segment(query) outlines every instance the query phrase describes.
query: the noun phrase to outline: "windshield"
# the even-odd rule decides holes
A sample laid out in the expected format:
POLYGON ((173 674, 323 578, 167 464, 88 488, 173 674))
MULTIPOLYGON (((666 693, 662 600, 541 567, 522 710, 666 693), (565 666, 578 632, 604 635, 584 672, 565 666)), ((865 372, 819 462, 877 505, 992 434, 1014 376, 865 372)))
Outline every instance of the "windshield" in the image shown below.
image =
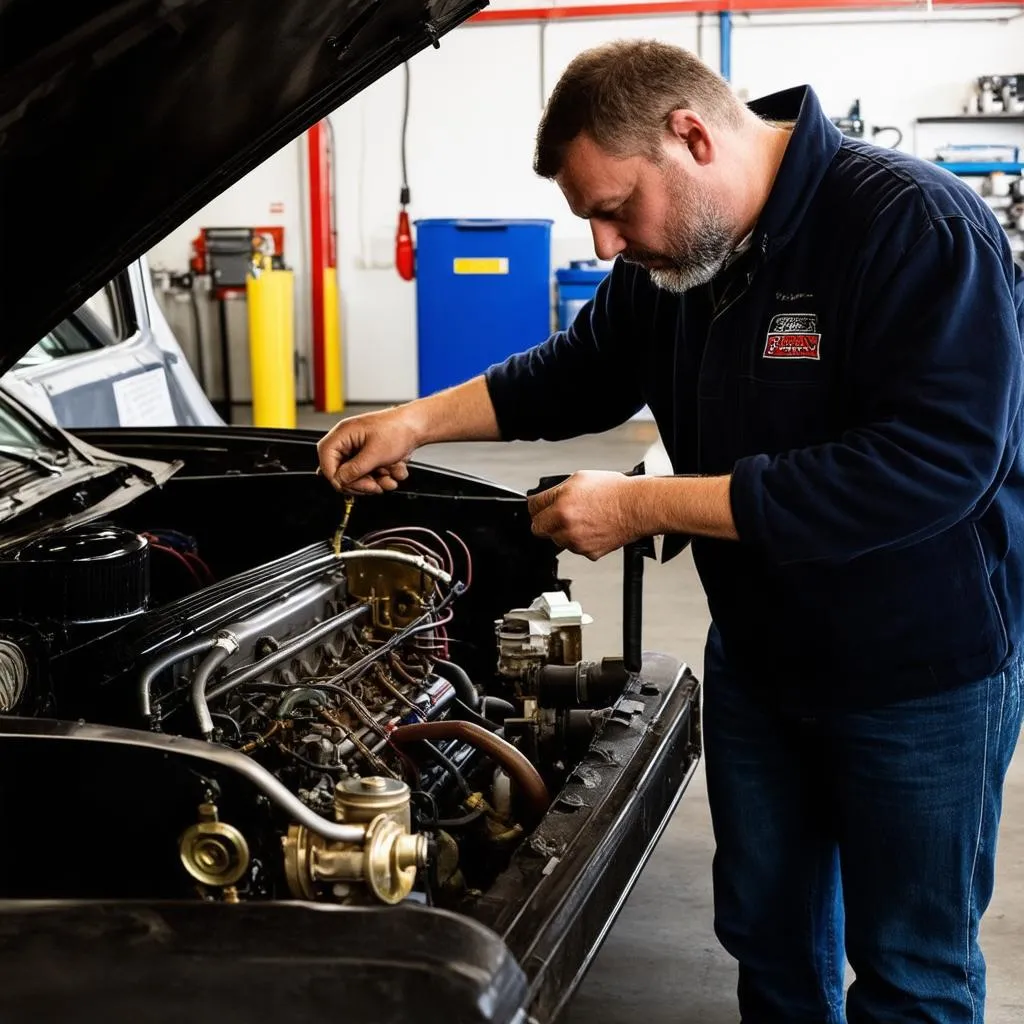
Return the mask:
POLYGON ((119 306, 118 289, 123 286, 120 280, 116 280, 94 295, 32 347, 15 365, 16 370, 48 364, 56 360, 113 346, 125 338, 130 329, 119 306))
POLYGON ((51 449, 55 447, 55 437, 20 412, 10 401, 6 395, 0 393, 0 448, 4 447, 35 450, 42 446, 51 449))

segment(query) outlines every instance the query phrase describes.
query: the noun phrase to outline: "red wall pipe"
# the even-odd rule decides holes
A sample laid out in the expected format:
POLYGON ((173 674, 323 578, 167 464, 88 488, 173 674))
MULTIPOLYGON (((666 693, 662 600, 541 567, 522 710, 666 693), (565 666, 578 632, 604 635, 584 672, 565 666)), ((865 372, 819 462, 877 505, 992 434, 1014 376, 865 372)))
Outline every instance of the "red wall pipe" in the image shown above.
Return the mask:
MULTIPOLYGON (((625 3, 598 3, 569 7, 527 7, 514 9, 484 10, 471 17, 466 24, 489 24, 657 16, 718 12, 749 13, 826 10, 886 10, 927 9, 926 0, 651 0, 651 2, 625 3)), ((1024 7, 1022 0, 932 0, 932 8, 983 7, 1024 7)))
POLYGON ((312 331, 313 393, 315 410, 325 410, 326 400, 326 388, 324 350, 325 341, 324 302, 324 270, 329 265, 330 235, 329 181, 327 172, 326 129, 323 122, 318 122, 307 132, 311 245, 310 279, 312 286, 312 304, 311 309, 312 331))

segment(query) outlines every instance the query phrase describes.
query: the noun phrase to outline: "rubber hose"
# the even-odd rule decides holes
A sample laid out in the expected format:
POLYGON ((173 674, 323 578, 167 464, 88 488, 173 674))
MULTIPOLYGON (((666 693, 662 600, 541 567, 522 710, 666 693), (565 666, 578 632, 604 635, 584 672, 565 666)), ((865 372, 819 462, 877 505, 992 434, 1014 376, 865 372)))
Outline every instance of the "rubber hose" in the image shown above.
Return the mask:
POLYGON ((505 719, 517 715, 517 710, 513 704, 500 698, 492 696, 484 696, 482 706, 484 716, 490 720, 503 724, 505 719), (493 708, 500 713, 501 717, 496 719, 492 718, 490 709, 493 708))
POLYGON ((491 731, 496 731, 500 729, 501 725, 491 721, 484 716, 474 711, 457 698, 455 698, 453 715, 459 720, 471 722, 491 731))
POLYGON ((484 728, 473 723, 454 720, 399 726, 391 732, 389 738, 392 743, 399 744, 421 741, 454 739, 474 746, 500 764, 521 789, 535 815, 536 821, 531 822, 531 827, 545 815, 550 804, 550 797, 545 783, 536 769, 521 751, 505 740, 484 728))
POLYGON ((435 672, 442 677, 450 682, 456 691, 458 698, 475 711, 479 711, 480 703, 480 696, 467 673, 460 666, 455 663, 441 659, 433 659, 432 664, 435 672))

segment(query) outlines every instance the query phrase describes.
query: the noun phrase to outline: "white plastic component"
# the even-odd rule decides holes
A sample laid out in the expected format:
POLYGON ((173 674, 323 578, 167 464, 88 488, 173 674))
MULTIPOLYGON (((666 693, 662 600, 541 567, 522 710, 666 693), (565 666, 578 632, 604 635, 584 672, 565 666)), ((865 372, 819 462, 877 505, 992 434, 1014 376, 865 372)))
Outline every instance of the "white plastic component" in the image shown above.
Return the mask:
POLYGON ((593 618, 584 612, 579 602, 569 600, 564 591, 544 592, 527 608, 512 609, 496 623, 499 648, 499 671, 502 675, 521 678, 524 672, 546 663, 571 663, 582 658, 582 627, 593 622, 593 618))
POLYGON ((511 815, 511 779, 500 767, 495 771, 492 788, 492 805, 499 816, 507 818, 511 815))
POLYGON ((550 634, 553 626, 584 625, 592 623, 594 618, 583 612, 580 602, 570 601, 563 591, 545 592, 526 609, 514 609, 506 614, 505 620, 525 620, 529 622, 531 634, 546 636, 550 634))

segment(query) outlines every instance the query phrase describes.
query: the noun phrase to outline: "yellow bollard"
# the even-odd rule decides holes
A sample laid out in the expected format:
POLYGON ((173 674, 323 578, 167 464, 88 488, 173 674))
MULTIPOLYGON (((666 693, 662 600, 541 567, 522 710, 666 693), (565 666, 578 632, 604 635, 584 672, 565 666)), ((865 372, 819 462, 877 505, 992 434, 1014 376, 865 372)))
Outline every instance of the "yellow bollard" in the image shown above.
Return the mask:
POLYGON ((272 269, 270 256, 260 256, 258 276, 247 275, 247 296, 253 411, 253 426, 295 428, 296 422, 294 359, 294 276, 292 271, 272 269))
POLYGON ((344 410, 343 370, 341 358, 339 313, 337 279, 337 267, 324 267, 323 303, 324 307, 324 364, 325 386, 325 412, 340 412, 344 410))

